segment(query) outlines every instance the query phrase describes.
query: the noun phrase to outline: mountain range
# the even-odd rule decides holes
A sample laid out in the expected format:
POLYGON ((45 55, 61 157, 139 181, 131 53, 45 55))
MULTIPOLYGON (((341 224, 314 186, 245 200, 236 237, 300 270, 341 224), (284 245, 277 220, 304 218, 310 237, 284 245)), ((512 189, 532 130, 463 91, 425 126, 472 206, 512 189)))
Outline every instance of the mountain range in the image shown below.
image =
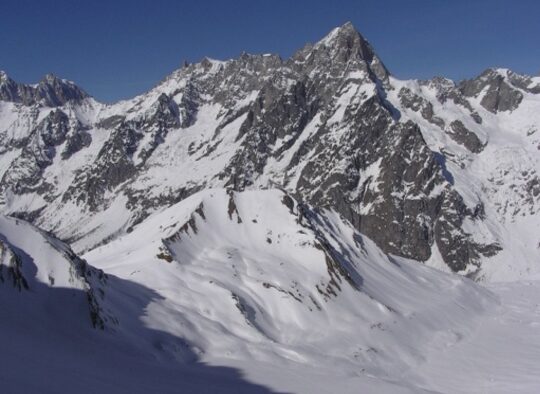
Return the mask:
MULTIPOLYGON (((7 382, 23 382, 25 360, 32 359, 33 348, 19 345, 30 335, 52 362, 38 381, 57 375, 82 352, 87 378, 72 377, 63 383, 75 390, 176 392, 179 383, 188 391, 271 392, 242 378, 235 368, 242 370, 253 380, 283 391, 328 392, 330 385, 340 393, 377 387, 379 392, 432 392, 441 389, 437 375, 419 373, 439 351, 460 342, 479 328, 482 315, 500 310, 499 297, 479 284, 540 279, 540 79, 499 68, 486 70, 473 79, 456 82, 439 76, 430 80, 401 80, 393 76, 367 40, 348 22, 314 44, 309 44, 287 59, 271 54, 243 54, 226 62, 210 59, 182 66, 149 91, 135 98, 111 104, 101 103, 72 82, 47 74, 37 85, 19 83, 0 71, 0 288, 10 323, 5 326, 3 347, 14 365, 7 382), (33 319, 43 322, 45 333, 34 333, 33 319), (310 378, 299 380, 285 371, 296 369, 310 378), (148 384, 153 376, 161 376, 160 383, 148 384), (123 389, 113 385, 113 379, 121 379, 123 389), (204 386, 212 378, 216 385, 204 386)), ((28 390, 58 392, 62 385, 32 385, 28 390)), ((41 372, 44 363, 33 359, 33 369, 41 372)), ((454 386, 444 386, 441 392, 462 392, 454 386)))

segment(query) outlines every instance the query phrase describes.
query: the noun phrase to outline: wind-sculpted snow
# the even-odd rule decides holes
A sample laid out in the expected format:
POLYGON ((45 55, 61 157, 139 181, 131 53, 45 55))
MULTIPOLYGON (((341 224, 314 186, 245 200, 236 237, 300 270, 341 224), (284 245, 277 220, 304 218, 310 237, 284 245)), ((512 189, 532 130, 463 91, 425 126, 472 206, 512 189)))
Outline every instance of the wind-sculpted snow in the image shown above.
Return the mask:
POLYGON ((78 251, 88 251, 134 229, 152 213, 172 205, 201 190, 212 187, 227 187, 238 190, 281 187, 298 199, 317 207, 335 209, 384 251, 481 280, 502 280, 539 276, 540 268, 534 262, 540 258, 538 209, 540 196, 539 177, 540 80, 503 69, 490 69, 473 79, 458 83, 438 77, 428 81, 401 81, 393 77, 366 39, 348 22, 315 44, 308 44, 287 60, 275 55, 243 55, 225 62, 206 58, 199 63, 183 65, 146 94, 110 105, 99 103, 70 82, 49 75, 37 87, 15 83, 3 72, 0 79, 0 200, 3 212, 23 218, 55 234, 78 251))

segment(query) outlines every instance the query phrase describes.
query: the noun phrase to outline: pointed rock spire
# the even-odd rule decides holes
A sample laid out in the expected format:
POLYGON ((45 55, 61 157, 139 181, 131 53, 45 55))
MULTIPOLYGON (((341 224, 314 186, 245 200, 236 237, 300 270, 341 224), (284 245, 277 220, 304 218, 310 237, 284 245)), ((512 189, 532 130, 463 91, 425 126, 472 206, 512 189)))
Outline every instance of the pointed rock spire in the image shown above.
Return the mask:
POLYGON ((80 101, 91 96, 72 82, 59 78, 52 74, 46 74, 37 85, 29 85, 13 81, 4 71, 0 71, 0 100, 21 103, 25 105, 30 105, 39 104, 51 107, 61 106, 70 101, 80 101))
POLYGON ((356 29, 351 22, 348 22, 343 25, 332 30, 329 34, 316 44, 316 47, 324 46, 333 49, 336 53, 348 58, 352 56, 357 56, 361 59, 368 61, 371 61, 375 55, 372 47, 356 29))
POLYGON ((385 82, 390 74, 367 40, 359 33, 351 22, 347 22, 341 26, 336 28, 314 45, 309 45, 304 48, 295 54, 294 58, 300 61, 308 59, 310 55, 315 57, 321 65, 329 61, 337 65, 346 65, 350 62, 364 63, 367 67, 368 72, 372 74, 381 81, 385 82))

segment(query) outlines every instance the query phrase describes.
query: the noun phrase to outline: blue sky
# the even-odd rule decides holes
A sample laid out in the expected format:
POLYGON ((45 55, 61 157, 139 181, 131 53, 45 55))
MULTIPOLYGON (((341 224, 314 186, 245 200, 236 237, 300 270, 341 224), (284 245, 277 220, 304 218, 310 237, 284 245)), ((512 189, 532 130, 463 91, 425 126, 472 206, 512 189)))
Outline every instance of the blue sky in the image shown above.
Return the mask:
POLYGON ((489 66, 507 67, 523 73, 536 74, 540 73, 540 0, 404 0, 398 1, 308 0, 232 0, 228 1, 118 0, 54 0, 0 0, 0 67, 18 81, 33 83, 49 72, 76 82, 99 100, 110 102, 146 91, 186 60, 197 61, 206 56, 219 59, 235 58, 243 51, 254 53, 277 53, 286 58, 307 42, 316 42, 332 28, 349 21, 370 41, 391 72, 399 78, 428 78, 439 74, 458 80, 476 75, 489 66))

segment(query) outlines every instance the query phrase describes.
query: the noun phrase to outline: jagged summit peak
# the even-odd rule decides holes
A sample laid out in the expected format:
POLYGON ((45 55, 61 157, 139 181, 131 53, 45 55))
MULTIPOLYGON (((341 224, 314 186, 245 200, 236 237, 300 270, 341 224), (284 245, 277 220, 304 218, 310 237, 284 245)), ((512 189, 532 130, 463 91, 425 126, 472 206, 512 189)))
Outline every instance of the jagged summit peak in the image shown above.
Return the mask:
POLYGON ((505 68, 490 67, 490 68, 485 69, 477 78, 491 79, 496 78, 506 78, 511 71, 509 69, 505 68))
POLYGON ((213 71, 213 72, 217 71, 220 67, 226 63, 226 61, 223 61, 211 58, 207 56, 206 56, 197 64, 200 65, 206 71, 213 71))
POLYGON ((250 53, 243 51, 242 52, 238 58, 239 60, 248 61, 256 59, 272 58, 273 59, 281 59, 281 58, 278 54, 268 53, 259 54, 255 53, 250 53))
POLYGON ((57 78, 53 73, 48 73, 42 78, 42 82, 53 82, 59 80, 58 76, 57 78))
POLYGON ((327 47, 332 47, 346 45, 352 46, 353 45, 358 45, 363 43, 367 43, 363 36, 360 34, 351 22, 347 22, 342 25, 331 30, 325 37, 315 44, 316 47, 324 46, 327 47))
POLYGON ((48 73, 43 76, 43 77, 39 82, 40 85, 64 85, 70 87, 70 88, 79 90, 86 95, 86 93, 82 91, 82 89, 77 85, 73 82, 63 78, 61 78, 52 73, 48 73))
POLYGON ((512 80, 516 78, 529 79, 533 77, 530 75, 514 71, 508 68, 500 67, 490 67, 481 72, 478 76, 472 79, 481 79, 492 80, 496 79, 501 80, 503 79, 508 80, 508 79, 512 80))
POLYGON ((434 77, 430 79, 420 80, 418 81, 420 85, 429 85, 434 86, 445 89, 450 89, 455 87, 456 85, 455 81, 451 79, 445 77, 439 76, 434 76, 434 77))
POLYGON ((352 22, 351 21, 347 21, 341 26, 337 29, 344 30, 352 30, 356 31, 356 30, 352 22))
POLYGON ((507 68, 496 67, 492 67, 486 69, 476 77, 468 80, 465 80, 460 83, 462 86, 477 80, 478 83, 491 84, 499 84, 504 82, 508 84, 526 91, 530 91, 534 93, 540 92, 540 88, 535 86, 538 83, 534 81, 535 78, 529 75, 517 72, 507 68))
POLYGON ((508 75, 506 74, 513 72, 509 69, 507 68, 503 68, 497 67, 499 68, 491 68, 489 69, 493 71, 502 75, 508 75))
POLYGON ((369 42, 360 34, 351 22, 347 22, 344 24, 335 28, 328 34, 314 45, 307 45, 293 57, 301 61, 308 58, 312 54, 316 54, 316 58, 324 62, 329 60, 333 63, 339 65, 347 64, 351 61, 367 64, 368 72, 375 75, 381 81, 386 81, 389 75, 388 71, 373 49, 369 42))
POLYGON ((70 81, 56 77, 53 73, 47 73, 38 85, 35 94, 36 101, 40 101, 44 104, 48 106, 54 107, 63 105, 70 101, 79 101, 88 97, 88 94, 74 83, 70 81))
POLYGON ((3 70, 0 70, 0 81, 3 81, 9 79, 9 77, 7 73, 3 70))
POLYGON ((346 23, 331 30, 323 39, 318 42, 318 45, 329 45, 336 42, 339 38, 348 37, 354 38, 357 37, 363 38, 350 21, 346 22, 346 23))
POLYGON ((351 21, 347 21, 342 25, 335 28, 336 34, 341 35, 350 35, 363 37, 360 33, 356 28, 351 21))

